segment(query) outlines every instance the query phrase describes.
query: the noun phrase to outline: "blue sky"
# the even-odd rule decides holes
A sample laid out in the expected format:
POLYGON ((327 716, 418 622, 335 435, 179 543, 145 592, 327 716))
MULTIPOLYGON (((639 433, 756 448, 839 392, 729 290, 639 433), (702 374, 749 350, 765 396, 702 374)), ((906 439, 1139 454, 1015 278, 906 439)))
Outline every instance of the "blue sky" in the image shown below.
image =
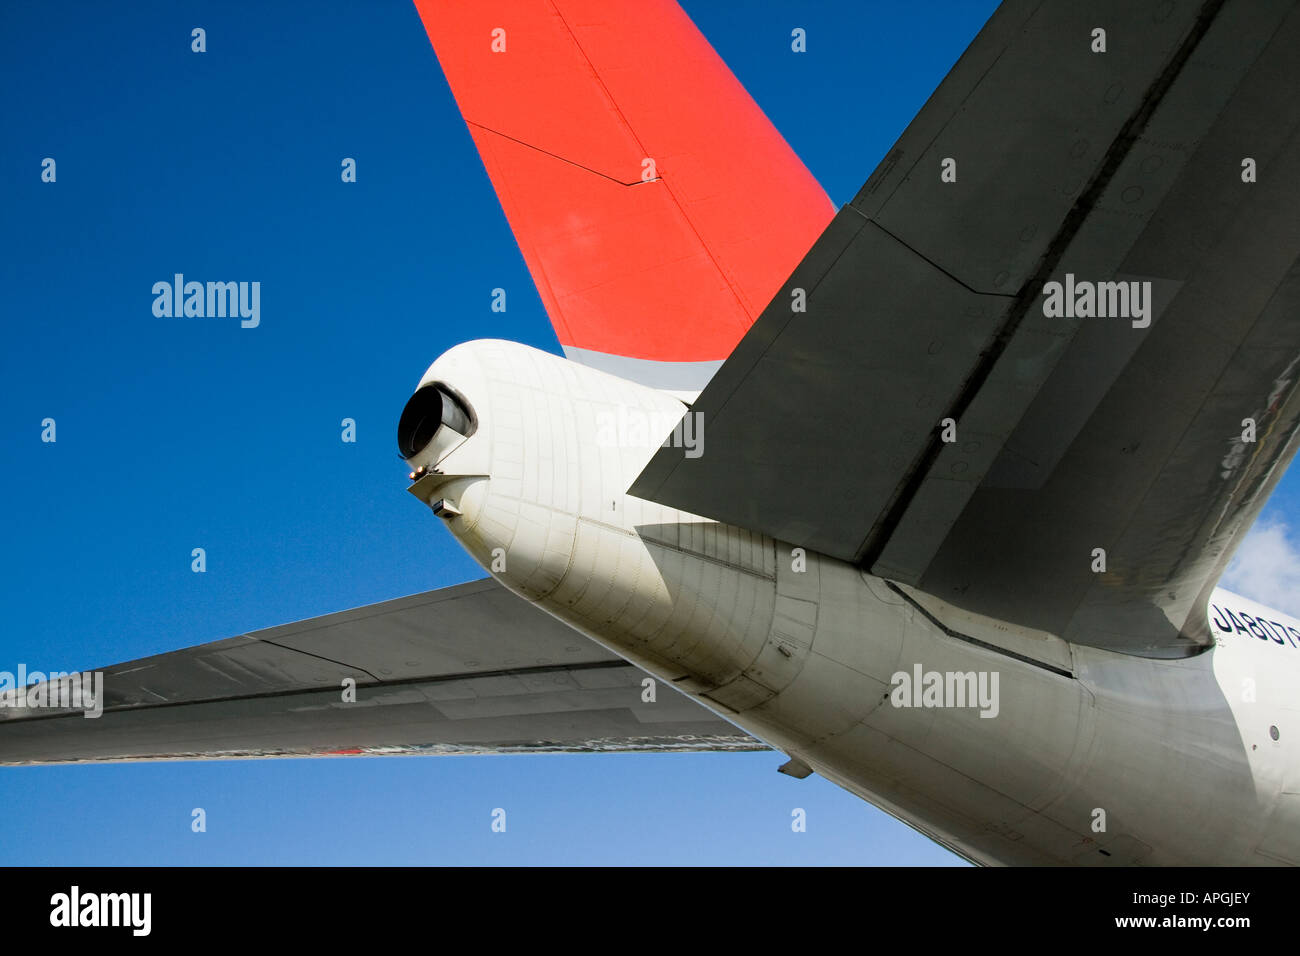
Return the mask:
MULTIPOLYGON (((402 405, 427 364, 455 343, 491 335, 559 351, 545 314, 411 3, 158 3, 49 5, 8 1, 0 9, 0 100, 6 133, 0 156, 0 282, 6 307, 0 363, 4 520, 0 670, 92 668, 483 576, 427 510, 407 494, 393 434, 402 405), (261 326, 242 330, 237 320, 156 319, 151 286, 179 271, 198 279, 260 280, 261 326), (341 158, 357 158, 358 183, 340 183, 341 158), (509 312, 490 312, 492 288, 508 289, 509 312), (338 440, 343 417, 357 420, 357 444, 338 440), (192 27, 206 28, 208 52, 190 52, 192 27), (190 572, 193 547, 207 549, 207 573, 190 572), (42 158, 57 160, 57 183, 40 182, 42 158), (40 422, 56 419, 57 443, 40 442, 40 422)), ((0 770, 0 862, 80 864, 621 863, 956 863, 954 856, 817 776, 801 782, 776 774, 780 754, 286 760, 0 770), (508 833, 491 834, 489 813, 508 807, 508 833), (790 808, 808 811, 807 833, 791 833, 790 808), (190 832, 191 808, 206 809, 208 832, 190 832)), ((684 3, 686 9, 838 204, 848 201, 982 25, 995 3, 684 3), (790 30, 807 30, 808 53, 790 53, 790 30)), ((1295 483, 1283 482, 1273 523, 1284 522, 1295 483)))

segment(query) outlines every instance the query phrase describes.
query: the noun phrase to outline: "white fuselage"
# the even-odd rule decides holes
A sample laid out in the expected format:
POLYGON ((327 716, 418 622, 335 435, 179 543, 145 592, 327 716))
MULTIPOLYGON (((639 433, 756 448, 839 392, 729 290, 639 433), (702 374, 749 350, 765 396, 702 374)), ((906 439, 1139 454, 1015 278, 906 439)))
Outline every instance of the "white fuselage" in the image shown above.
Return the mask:
MULTIPOLYGON (((448 383, 469 401, 478 419, 477 432, 443 454, 420 494, 455 506, 442 512, 453 535, 505 586, 810 768, 908 823, 967 858, 985 863, 1170 864, 1300 864, 1300 702, 1296 696, 1300 622, 1219 590, 1207 610, 1218 645, 1187 660, 1149 660, 1069 644, 1056 637, 973 615, 798 546, 629 496, 626 490, 686 408, 677 398, 520 345, 492 340, 467 343, 441 356, 421 381, 448 383)), ((697 425, 688 454, 708 454, 707 428, 697 425)))

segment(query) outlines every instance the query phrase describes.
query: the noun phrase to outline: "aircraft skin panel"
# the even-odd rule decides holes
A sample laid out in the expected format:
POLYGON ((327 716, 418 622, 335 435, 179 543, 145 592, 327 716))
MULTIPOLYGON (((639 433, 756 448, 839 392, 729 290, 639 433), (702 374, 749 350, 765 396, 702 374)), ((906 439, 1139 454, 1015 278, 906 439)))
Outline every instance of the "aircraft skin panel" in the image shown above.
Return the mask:
POLYGON ((688 363, 693 379, 670 387, 700 390, 714 364, 726 358, 830 219, 834 210, 826 194, 681 9, 669 0, 638 3, 635 14, 592 0, 525 0, 488 4, 419 0, 416 5, 562 346, 580 360, 591 352, 654 363, 688 363))
POLYGON ((702 386, 714 375, 723 364, 721 360, 705 362, 660 361, 632 358, 565 346, 564 355, 571 360, 600 370, 620 378, 636 382, 659 389, 697 394, 702 386))

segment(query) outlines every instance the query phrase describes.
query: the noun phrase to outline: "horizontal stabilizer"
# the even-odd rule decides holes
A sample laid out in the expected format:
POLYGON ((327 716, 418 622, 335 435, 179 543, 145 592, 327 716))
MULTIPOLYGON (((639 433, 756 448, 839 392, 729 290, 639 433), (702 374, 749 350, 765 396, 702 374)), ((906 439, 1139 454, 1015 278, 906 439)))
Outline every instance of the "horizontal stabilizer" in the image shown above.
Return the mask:
POLYGON ((52 708, 66 679, 46 686, 43 695, 29 687, 7 693, 0 707, 0 765, 82 762, 346 755, 714 751, 766 750, 765 746, 669 686, 659 684, 654 701, 643 701, 646 674, 487 579, 285 625, 103 669, 102 699, 79 708, 52 708))
POLYGON ((661 449, 630 489, 639 496, 821 551, 934 595, 953 606, 1098 647, 1159 657, 1191 654, 1211 643, 1203 612, 1209 592, 1294 453, 1300 402, 1300 28, 1295 0, 1166 3, 1025 1, 1003 3, 848 207, 843 208, 692 408, 708 431, 707 454, 690 460, 674 449, 661 449), (806 289, 806 311, 791 310, 791 292, 806 289))

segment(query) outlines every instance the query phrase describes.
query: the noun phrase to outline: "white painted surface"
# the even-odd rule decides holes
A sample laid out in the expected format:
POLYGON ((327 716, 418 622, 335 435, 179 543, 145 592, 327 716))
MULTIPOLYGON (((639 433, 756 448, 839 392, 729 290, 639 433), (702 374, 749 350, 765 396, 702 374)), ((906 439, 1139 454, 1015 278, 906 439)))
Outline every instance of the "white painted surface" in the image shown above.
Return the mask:
POLYGON ((1146 660, 1078 646, 952 609, 920 593, 903 594, 849 565, 808 552, 805 571, 794 571, 793 545, 631 497, 625 491, 656 449, 658 436, 596 440, 610 416, 643 414, 647 421, 675 420, 685 407, 669 395, 515 343, 487 340, 462 344, 438 359, 420 382, 445 381, 470 400, 480 421, 477 432, 437 463, 447 477, 438 493, 462 510, 447 525, 469 552, 507 587, 826 776, 970 858, 988 863, 1300 864, 1300 704, 1295 700, 1300 622, 1220 590, 1212 601, 1223 623, 1226 609, 1277 624, 1258 634, 1215 626, 1217 647, 1179 662, 1146 660), (998 674, 997 717, 984 718, 972 707, 897 707, 890 699, 892 675, 921 670, 998 674))

